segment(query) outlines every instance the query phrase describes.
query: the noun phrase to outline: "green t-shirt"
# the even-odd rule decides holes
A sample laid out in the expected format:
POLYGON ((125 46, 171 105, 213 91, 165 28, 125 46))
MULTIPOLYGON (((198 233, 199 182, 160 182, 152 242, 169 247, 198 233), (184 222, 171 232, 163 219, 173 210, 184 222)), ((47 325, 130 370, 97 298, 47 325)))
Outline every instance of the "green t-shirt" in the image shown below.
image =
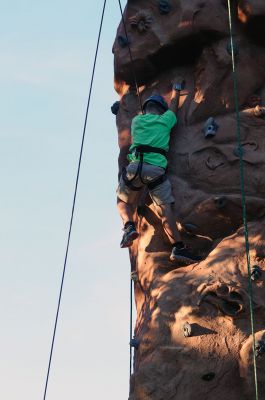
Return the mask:
MULTIPOLYGON (((139 115, 133 118, 132 122, 131 131, 133 144, 131 145, 130 150, 132 150, 136 147, 140 145, 147 145, 155 147, 158 147, 167 151, 169 150, 169 146, 170 134, 171 130, 176 123, 177 119, 175 113, 168 109, 164 114, 160 115, 149 114, 139 115)), ((167 161, 166 157, 160 154, 154 153, 145 153, 144 156, 143 161, 150 164, 165 168, 167 167, 167 161)), ((128 157, 129 161, 139 161, 139 156, 138 158, 133 154, 129 154, 128 157)))

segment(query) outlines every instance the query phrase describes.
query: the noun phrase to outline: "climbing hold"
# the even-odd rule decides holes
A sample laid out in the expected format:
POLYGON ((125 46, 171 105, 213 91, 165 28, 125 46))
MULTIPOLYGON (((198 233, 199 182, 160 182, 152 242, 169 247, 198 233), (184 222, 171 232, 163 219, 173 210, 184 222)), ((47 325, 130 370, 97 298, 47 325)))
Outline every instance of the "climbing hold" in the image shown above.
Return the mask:
POLYGON ((140 11, 142 12, 139 12, 134 16, 130 18, 130 23, 132 27, 133 28, 137 29, 139 33, 143 33, 147 31, 150 27, 152 23, 152 17, 145 12, 144 11, 140 11))
POLYGON ((260 118, 265 116, 265 107, 260 107, 262 106, 258 105, 254 108, 254 116, 259 117, 260 117, 260 118))
POLYGON ((228 202, 227 197, 225 196, 218 196, 214 198, 214 200, 215 204, 218 209, 222 209, 225 208, 228 202))
POLYGON ((184 337, 191 337, 192 335, 192 329, 191 325, 187 322, 183 325, 183 333, 184 337))
POLYGON ((119 110, 120 105, 120 101, 116 101, 115 104, 114 102, 111 108, 112 113, 115 115, 117 115, 119 110))
MULTIPOLYGON (((235 56, 239 54, 239 49, 237 44, 234 40, 233 45, 233 51, 235 56)), ((229 54, 232 55, 232 49, 231 42, 230 40, 227 44, 227 45, 226 49, 229 54)))
POLYGON ((233 152, 234 155, 239 158, 244 156, 245 152, 245 151, 242 146, 239 146, 235 148, 233 152))
POLYGON ((134 338, 132 338, 130 342, 130 346, 136 349, 137 351, 140 345, 140 341, 138 339, 134 338))
POLYGON ((260 279, 262 275, 262 271, 260 267, 258 265, 254 265, 251 270, 251 278, 254 282, 255 281, 260 279))
POLYGON ((125 36, 119 35, 117 38, 118 43, 120 47, 124 48, 128 46, 129 42, 129 41, 125 36))
POLYGON ((131 279, 134 283, 138 283, 139 281, 139 279, 137 271, 132 271, 131 274, 131 279))
POLYGON ((138 206, 137 209, 137 213, 139 217, 144 217, 146 212, 145 213, 146 209, 146 206, 144 205, 142 206, 138 206))
POLYGON ((211 138, 215 136, 217 131, 219 127, 219 126, 215 121, 213 117, 210 117, 206 122, 202 131, 203 131, 206 139, 211 138))
POLYGON ((258 341, 255 346, 255 353, 256 357, 260 357, 264 355, 265 353, 265 345, 264 341, 258 341))
POLYGON ((198 232, 198 226, 195 225, 191 223, 185 223, 184 225, 183 223, 183 227, 187 233, 191 235, 195 235, 196 232, 198 232))
POLYGON ((171 5, 168 0, 159 0, 159 9, 161 14, 168 14, 171 10, 171 5))
POLYGON ((201 378, 206 381, 210 381, 214 379, 215 377, 215 373, 211 372, 210 373, 204 374, 201 378))

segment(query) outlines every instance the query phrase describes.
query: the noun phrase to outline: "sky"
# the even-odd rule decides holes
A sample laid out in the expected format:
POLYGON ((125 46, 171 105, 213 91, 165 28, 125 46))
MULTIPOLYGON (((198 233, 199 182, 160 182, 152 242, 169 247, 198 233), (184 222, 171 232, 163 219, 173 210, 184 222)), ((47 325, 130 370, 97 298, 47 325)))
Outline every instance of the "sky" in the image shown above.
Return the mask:
MULTIPOLYGON (((89 85, 103 1, 33 0, 2 0, 0 7, 0 52, 1 56, 0 79, 0 176, 1 180, 0 267, 0 315, 1 319, 0 348, 0 398, 4 400, 42 400, 63 264, 89 85)), ((125 400, 128 396, 129 360, 129 302, 130 268, 127 250, 119 250, 122 225, 116 210, 117 161, 118 151, 115 118, 110 111, 111 104, 119 98, 113 88, 113 63, 112 46, 120 19, 118 1, 108 1, 107 5, 90 108, 66 276, 47 396, 47 400, 73 400, 94 399, 125 400)))

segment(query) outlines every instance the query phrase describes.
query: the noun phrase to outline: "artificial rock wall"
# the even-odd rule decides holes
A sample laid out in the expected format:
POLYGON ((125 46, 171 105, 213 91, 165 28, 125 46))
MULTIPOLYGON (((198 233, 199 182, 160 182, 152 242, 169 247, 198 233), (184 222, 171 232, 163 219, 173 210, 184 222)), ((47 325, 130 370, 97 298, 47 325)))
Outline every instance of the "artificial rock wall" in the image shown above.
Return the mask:
MULTIPOLYGON (((134 373, 131 379, 131 390, 129 400, 190 400, 195 397, 202 400, 250 400, 254 398, 254 386, 247 271, 242 214, 239 168, 239 157, 236 139, 236 120, 230 45, 227 0, 129 0, 124 15, 137 78, 143 100, 151 94, 160 93, 169 101, 172 83, 176 77, 183 76, 187 86, 182 93, 178 125, 172 132, 169 159, 169 174, 175 198, 174 212, 184 240, 195 252, 203 257, 203 262, 180 268, 169 261, 170 247, 162 228, 160 220, 146 192, 142 193, 135 215, 140 235, 130 250, 132 270, 137 272, 139 281, 134 284, 137 313, 135 336, 140 344, 134 358, 134 373), (218 128, 214 135, 205 136, 205 122, 212 116, 218 128)), ((265 359, 263 344, 265 340, 265 142, 265 120, 263 108, 265 104, 265 0, 232 0, 236 64, 238 79, 239 99, 250 247, 251 264, 260 268, 253 281, 256 342, 261 346, 257 350, 257 364, 260 399, 265 399, 265 359)), ((120 96, 120 106, 117 116, 118 139, 120 148, 119 167, 126 166, 126 156, 130 142, 130 120, 140 111, 134 85, 125 33, 121 22, 113 48, 115 69, 115 87, 120 96)))

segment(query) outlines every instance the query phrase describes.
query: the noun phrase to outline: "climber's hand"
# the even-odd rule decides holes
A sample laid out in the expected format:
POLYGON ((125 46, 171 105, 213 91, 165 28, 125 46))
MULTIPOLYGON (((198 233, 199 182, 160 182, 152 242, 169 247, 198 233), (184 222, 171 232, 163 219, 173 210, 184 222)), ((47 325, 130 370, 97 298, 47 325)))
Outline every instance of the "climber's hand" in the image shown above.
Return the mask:
POLYGON ((185 80, 182 78, 178 78, 173 84, 172 89, 176 91, 180 91, 184 89, 185 87, 185 80))

